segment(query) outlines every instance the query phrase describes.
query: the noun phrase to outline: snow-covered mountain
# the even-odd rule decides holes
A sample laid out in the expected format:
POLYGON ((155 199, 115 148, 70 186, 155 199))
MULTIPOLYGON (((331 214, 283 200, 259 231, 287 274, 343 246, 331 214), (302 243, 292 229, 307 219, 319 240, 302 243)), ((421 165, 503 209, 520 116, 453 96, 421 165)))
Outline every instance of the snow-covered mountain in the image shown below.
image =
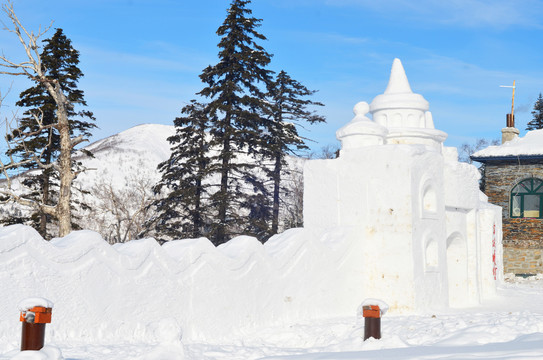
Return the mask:
POLYGON ((75 196, 91 207, 86 210, 79 210, 76 215, 78 225, 82 228, 97 231, 110 242, 125 241, 135 238, 143 229, 143 225, 150 214, 150 210, 146 207, 156 198, 151 189, 160 178, 160 173, 156 170, 159 163, 168 159, 170 155, 170 145, 166 138, 175 134, 174 126, 154 124, 142 124, 93 143, 84 148, 92 153, 94 157, 87 157, 82 151, 75 157, 87 170, 79 175, 74 181, 74 188, 81 190, 73 192, 75 196))
POLYGON ((142 124, 88 145, 84 149, 89 151, 94 155, 94 159, 83 155, 75 156, 89 170, 79 175, 75 182, 76 186, 86 187, 90 184, 94 184, 102 182, 111 183, 116 187, 121 189, 127 186, 126 177, 147 175, 156 182, 161 177, 157 170, 157 165, 170 157, 170 145, 166 138, 175 134, 175 127, 170 125, 150 124, 142 124))

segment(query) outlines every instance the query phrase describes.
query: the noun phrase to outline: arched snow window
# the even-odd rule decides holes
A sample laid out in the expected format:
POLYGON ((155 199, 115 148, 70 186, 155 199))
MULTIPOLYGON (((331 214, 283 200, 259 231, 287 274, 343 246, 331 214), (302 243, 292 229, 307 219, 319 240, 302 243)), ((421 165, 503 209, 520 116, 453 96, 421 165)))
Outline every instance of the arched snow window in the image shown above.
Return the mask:
POLYGON ((433 185, 429 180, 423 185, 422 189, 421 214, 423 218, 434 218, 437 213, 437 195, 435 189, 433 185))
POLYGON ((510 198, 510 216, 513 218, 543 218, 543 213, 542 209, 543 201, 543 180, 536 178, 530 178, 523 180, 513 187, 510 198))

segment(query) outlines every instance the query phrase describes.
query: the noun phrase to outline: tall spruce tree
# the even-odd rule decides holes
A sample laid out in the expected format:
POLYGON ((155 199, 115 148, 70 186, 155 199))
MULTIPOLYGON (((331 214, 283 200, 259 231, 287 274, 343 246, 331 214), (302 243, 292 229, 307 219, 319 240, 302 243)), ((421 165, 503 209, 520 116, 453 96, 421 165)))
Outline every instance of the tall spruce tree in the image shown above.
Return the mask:
POLYGON ((306 97, 313 95, 316 91, 308 89, 300 83, 292 78, 284 71, 280 71, 271 86, 269 96, 271 104, 272 116, 273 121, 269 121, 267 130, 268 156, 272 159, 274 164, 270 176, 273 181, 273 193, 271 227, 271 235, 278 233, 281 186, 281 176, 285 163, 285 155, 290 154, 295 154, 297 150, 307 149, 304 138, 299 135, 296 125, 303 121, 312 124, 325 121, 324 117, 316 114, 310 107, 315 106, 325 106, 321 103, 312 101, 306 97))
POLYGON ((530 131, 531 130, 543 129, 543 98, 541 93, 540 92, 539 96, 534 105, 533 111, 531 112, 533 117, 531 121, 527 124, 527 126, 526 130, 530 131))
MULTIPOLYGON (((29 159, 37 153, 43 154, 40 159, 42 165, 48 166, 58 158, 60 150, 60 136, 58 130, 52 125, 57 123, 57 105, 43 82, 37 81, 34 86, 22 92, 16 105, 26 108, 18 127, 11 135, 13 140, 19 137, 25 139, 9 151, 13 155, 17 156, 24 160, 29 159), (42 118, 42 126, 51 126, 46 130, 38 132, 40 126, 35 122, 36 117, 42 118), (26 134, 35 132, 33 136, 27 138, 26 134)), ((67 113, 70 130, 70 136, 80 136, 89 137, 91 129, 95 128, 93 112, 85 110, 76 110, 75 106, 87 106, 83 91, 77 88, 77 83, 83 75, 82 71, 78 68, 79 60, 79 52, 72 47, 71 40, 66 37, 60 27, 51 38, 43 41, 44 45, 41 55, 41 65, 47 79, 58 81, 61 90, 65 95, 68 101, 67 113)), ((35 162, 29 162, 23 167, 34 170, 34 175, 26 180, 26 185, 33 189, 31 197, 39 198, 43 204, 53 204, 55 195, 56 180, 59 176, 52 167, 45 169, 40 168, 35 162)), ((44 238, 51 238, 47 233, 47 224, 51 222, 51 216, 41 212, 33 213, 31 224, 36 227, 44 238)))
POLYGON ((211 226, 210 238, 216 244, 224 243, 231 235, 248 232, 253 235, 252 230, 258 217, 257 201, 262 198, 265 189, 255 170, 256 162, 250 160, 247 155, 257 157, 261 155, 263 116, 266 112, 267 103, 265 99, 266 88, 271 80, 271 71, 266 69, 272 57, 255 41, 266 40, 265 36, 256 31, 262 20, 251 17, 252 11, 246 7, 250 0, 233 0, 222 25, 218 28, 217 33, 221 38, 219 45, 219 63, 204 69, 200 77, 205 86, 198 94, 209 99, 207 110, 212 120, 210 146, 218 151, 212 158, 214 165, 213 170, 219 177, 218 189, 210 197, 211 206, 216 207, 217 219, 211 226), (251 212, 255 217, 243 215, 251 212))
POLYGON ((193 100, 190 104, 184 107, 181 112, 187 116, 175 118, 174 122, 176 134, 168 138, 172 152, 169 159, 159 164, 158 168, 162 175, 160 182, 153 189, 156 194, 165 193, 165 197, 153 202, 158 214, 152 221, 156 233, 155 237, 159 240, 164 241, 189 237, 194 238, 202 236, 209 236, 208 231, 209 225, 212 221, 212 215, 205 202, 209 196, 209 183, 205 181, 210 170, 210 166, 208 133, 210 122, 204 105, 193 100))

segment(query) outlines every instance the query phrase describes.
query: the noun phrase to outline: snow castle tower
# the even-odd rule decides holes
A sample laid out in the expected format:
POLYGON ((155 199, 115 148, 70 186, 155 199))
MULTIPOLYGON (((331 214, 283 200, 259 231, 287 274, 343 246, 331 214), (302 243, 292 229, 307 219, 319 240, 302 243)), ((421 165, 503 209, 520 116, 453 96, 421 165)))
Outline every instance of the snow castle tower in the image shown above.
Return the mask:
POLYGON ((336 159, 307 161, 304 171, 304 228, 312 230, 317 237, 330 231, 340 231, 360 245, 360 286, 366 297, 381 298, 398 310, 411 310, 477 304, 483 296, 494 292, 496 275, 500 273, 501 209, 488 203, 478 184, 479 174, 474 166, 458 162, 456 149, 442 146, 447 134, 435 128, 428 102, 421 95, 413 93, 400 60, 394 59, 389 83, 384 93, 375 97, 371 103, 361 102, 354 107, 355 118, 336 132, 341 144, 340 156, 336 159))

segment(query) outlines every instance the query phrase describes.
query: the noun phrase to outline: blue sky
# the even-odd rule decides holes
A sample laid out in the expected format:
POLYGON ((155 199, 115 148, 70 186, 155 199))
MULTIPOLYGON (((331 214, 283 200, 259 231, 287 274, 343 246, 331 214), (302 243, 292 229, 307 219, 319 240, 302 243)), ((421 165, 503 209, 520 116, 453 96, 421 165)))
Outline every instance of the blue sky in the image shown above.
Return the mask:
MULTIPOLYGON (((397 57, 401 59, 414 92, 422 94, 429 102, 436 127, 450 134, 445 145, 454 146, 480 138, 499 139, 511 106, 511 89, 499 87, 517 82, 515 109, 517 126, 523 135, 535 101, 543 88, 543 49, 539 41, 543 34, 543 0, 472 0, 254 0, 250 6, 255 17, 264 19, 259 30, 269 39, 260 43, 273 55, 271 69, 277 71, 284 70, 307 87, 319 91, 313 98, 326 104, 319 111, 327 117, 327 123, 309 127, 303 134, 315 140, 312 149, 335 143, 335 131, 353 118, 352 108, 359 101, 370 101, 385 90, 393 59, 397 57)), ((202 87, 198 76, 206 66, 217 62, 217 29, 223 22, 230 0, 89 0, 14 0, 15 10, 26 27, 35 30, 54 21, 53 28, 61 27, 80 53, 80 67, 85 75, 78 87, 84 91, 89 110, 94 112, 99 127, 92 140, 97 140, 142 123, 172 124, 173 120, 202 87)), ((4 95, 11 86, 1 113, 3 119, 17 110, 11 105, 29 84, 20 78, 0 77, 0 90, 4 95)), ((4 31, 0 35, 0 47, 7 56, 17 59, 24 55, 12 35, 4 31)), ((46 37, 52 36, 55 30, 50 30, 46 37)))

